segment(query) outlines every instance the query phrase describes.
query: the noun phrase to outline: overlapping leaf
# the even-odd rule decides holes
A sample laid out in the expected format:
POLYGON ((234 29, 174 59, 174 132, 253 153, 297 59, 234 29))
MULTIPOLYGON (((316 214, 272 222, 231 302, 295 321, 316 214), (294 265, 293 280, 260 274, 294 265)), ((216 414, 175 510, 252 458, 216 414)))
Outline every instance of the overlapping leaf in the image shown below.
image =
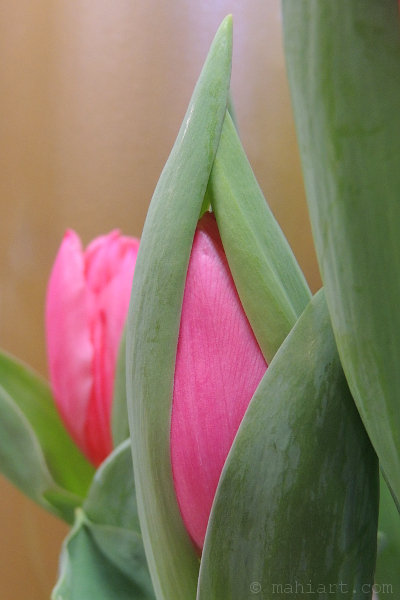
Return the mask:
POLYGON ((232 21, 229 16, 221 26, 214 41, 192 98, 176 142, 158 183, 147 215, 136 265, 127 328, 127 391, 136 485, 141 526, 151 574, 158 599, 188 600, 195 598, 199 563, 182 521, 173 487, 170 453, 170 425, 175 361, 185 280, 195 230, 220 136, 228 99, 231 64, 232 40, 232 21))
POLYGON ((130 600, 137 599, 144 600, 145 596, 136 594, 131 581, 122 574, 115 566, 106 559, 97 546, 92 537, 89 524, 87 525, 83 514, 78 508, 78 519, 64 545, 60 568, 61 576, 52 594, 52 600, 86 600, 90 598, 96 598, 96 600, 130 600))
POLYGON ((333 2, 316 0, 283 0, 286 55, 307 195, 317 253, 338 349, 350 388, 392 490, 400 501, 400 276, 400 32, 397 0, 337 0, 333 2))
POLYGON ((109 600, 129 598, 131 600, 154 600, 154 594, 140 532, 136 501, 130 440, 125 440, 102 464, 97 471, 82 509, 78 509, 75 524, 62 549, 60 576, 52 595, 53 600, 86 600, 90 598, 109 600))
POLYGON ((207 190, 217 221, 227 259, 242 303, 265 359, 269 363, 311 298, 307 284, 294 256, 278 224, 272 214, 267 204, 246 157, 230 115, 227 113, 207 190))
POLYGON ((114 447, 116 447, 129 437, 129 429, 126 390, 126 327, 124 327, 119 349, 115 376, 113 400, 112 406, 111 423, 112 436, 114 447))
POLYGON ((349 391, 339 359, 324 296, 322 290, 311 302, 277 353, 250 404, 225 464, 213 506, 204 546, 199 579, 198 600, 241 600, 257 593, 266 600, 287 597, 346 598, 370 598, 375 567, 378 508, 378 461, 349 391))
POLYGON ((94 473, 94 469, 80 452, 66 431, 56 409, 49 387, 39 376, 10 356, 2 352, 0 356, 0 471, 15 485, 45 508, 71 523, 75 507, 81 505, 94 473))

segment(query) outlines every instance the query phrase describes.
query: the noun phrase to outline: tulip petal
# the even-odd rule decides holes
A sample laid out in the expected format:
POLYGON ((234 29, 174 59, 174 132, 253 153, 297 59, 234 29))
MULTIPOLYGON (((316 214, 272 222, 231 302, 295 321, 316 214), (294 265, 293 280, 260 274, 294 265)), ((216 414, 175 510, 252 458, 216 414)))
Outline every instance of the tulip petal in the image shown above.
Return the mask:
POLYGON ((92 396, 89 403, 85 428, 85 435, 89 451, 98 464, 112 451, 112 442, 110 420, 114 381, 118 350, 127 314, 135 264, 140 241, 133 238, 120 236, 118 231, 113 231, 109 235, 98 238, 89 245, 85 253, 86 275, 90 301, 90 324, 94 349, 93 377, 94 381, 92 396))
POLYGON ((58 408, 69 432, 79 447, 97 467, 112 450, 110 418, 117 355, 123 328, 127 313, 135 263, 139 245, 139 240, 122 236, 116 230, 107 235, 96 238, 83 253, 79 237, 72 230, 66 233, 54 265, 48 288, 46 312, 46 327, 51 381, 58 408))
POLYGON ((225 256, 214 215, 206 213, 200 221, 196 231, 188 271, 184 296, 176 362, 171 430, 171 452, 174 483, 183 520, 196 546, 202 548, 212 503, 223 466, 242 418, 267 366, 239 299, 225 256))
POLYGON ((89 327, 87 293, 84 275, 84 264, 81 241, 74 231, 68 230, 64 237, 51 274, 47 290, 45 319, 50 378, 58 409, 69 432, 80 449, 87 455, 87 449, 84 436, 84 427, 86 411, 89 401, 93 384, 92 368, 93 352, 89 327))

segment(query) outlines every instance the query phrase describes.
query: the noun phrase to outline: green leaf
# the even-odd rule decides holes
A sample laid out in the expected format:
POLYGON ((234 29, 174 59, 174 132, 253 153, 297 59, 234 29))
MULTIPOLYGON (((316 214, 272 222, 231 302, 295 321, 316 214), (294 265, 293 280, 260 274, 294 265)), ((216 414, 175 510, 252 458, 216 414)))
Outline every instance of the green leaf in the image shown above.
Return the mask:
POLYGON ((64 543, 61 558, 59 579, 52 593, 52 600, 151 600, 155 597, 150 595, 118 569, 100 550, 94 538, 92 526, 81 509, 77 509, 77 521, 72 531, 64 543))
POLYGON ((126 325, 123 332, 118 354, 114 386, 111 421, 112 436, 114 447, 116 447, 129 437, 129 429, 127 403, 126 390, 126 325))
POLYGON ((136 486, 141 527, 150 570, 158 600, 189 600, 196 597, 199 562, 182 521, 173 486, 170 452, 170 425, 176 352, 186 274, 195 230, 219 140, 227 104, 231 66, 232 38, 232 20, 229 16, 222 24, 213 43, 173 149, 157 185, 146 219, 136 265, 127 327, 127 392, 136 486))
POLYGON ((137 508, 135 486, 133 470, 131 445, 130 438, 112 452, 99 468, 96 473, 86 499, 83 505, 83 509, 88 517, 93 523, 104 524, 140 533, 140 526, 137 508))
POLYGON ((236 112, 233 101, 232 93, 230 91, 228 98, 228 100, 227 109, 229 113, 236 130, 239 134, 237 121, 236 112))
POLYGON ((400 600, 400 517, 397 508, 382 474, 380 480, 379 532, 378 539, 378 554, 375 577, 376 588, 377 592, 381 592, 381 598, 390 593, 393 600, 400 600))
POLYGON ((27 367, 3 352, 0 352, 0 471, 15 485, 31 498, 38 502, 45 508, 72 523, 75 506, 80 506, 87 491, 94 472, 93 468, 79 451, 66 431, 55 407, 51 393, 46 383, 36 374, 27 367))
POLYGON ((71 523, 73 522, 74 508, 82 503, 82 498, 57 486, 50 473, 40 445, 33 429, 24 415, 5 390, 0 385, 0 471, 6 477, 24 493, 44 508, 71 523))
POLYGON ((266 361, 270 362, 285 338, 310 300, 311 295, 304 277, 290 248, 278 224, 272 214, 259 187, 243 149, 231 118, 227 112, 207 190, 215 213, 224 248, 239 296, 266 361))
POLYGON ((145 555, 140 527, 137 507, 130 438, 113 451, 97 470, 87 497, 83 505, 83 509, 90 523, 91 534, 103 554, 120 569, 123 573, 148 594, 148 598, 155 598, 145 555))
POLYGON ((243 600, 259 590, 261 598, 308 597, 319 592, 318 598, 370 598, 375 567, 379 494, 378 461, 349 391, 336 348, 324 295, 322 290, 312 300, 277 353, 254 395, 237 434, 221 475, 207 530, 200 571, 198 600, 243 600))
POLYGON ((133 472, 131 445, 129 438, 115 449, 97 470, 82 510, 78 509, 76 523, 73 530, 66 540, 63 547, 59 580, 53 592, 53 598, 57 600, 97 598, 125 598, 151 600, 155 598, 139 526, 133 472))
POLYGON ((306 188, 316 248, 338 349, 346 376, 359 411, 393 491, 400 501, 400 310, 400 167, 400 32, 397 0, 337 0, 333 2, 314 0, 283 0, 286 55, 306 188))

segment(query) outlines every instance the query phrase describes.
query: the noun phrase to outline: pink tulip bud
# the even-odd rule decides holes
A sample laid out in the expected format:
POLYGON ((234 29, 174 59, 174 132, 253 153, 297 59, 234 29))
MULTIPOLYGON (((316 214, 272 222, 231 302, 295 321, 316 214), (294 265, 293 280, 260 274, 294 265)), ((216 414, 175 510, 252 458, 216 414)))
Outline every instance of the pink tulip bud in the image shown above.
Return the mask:
POLYGON ((206 213, 198 223, 189 264, 183 302, 175 372, 171 429, 171 455, 174 484, 178 502, 184 523, 198 551, 202 549, 211 507, 221 472, 236 433, 249 403, 267 367, 266 363, 251 328, 238 296, 222 245, 214 215, 206 213))
POLYGON ((67 429, 78 446, 91 462, 96 466, 102 462, 112 449, 110 420, 116 362, 122 332, 127 314, 134 270, 139 244, 137 239, 121 236, 117 230, 93 240, 84 252, 79 238, 74 231, 68 230, 65 235, 58 253, 48 284, 46 303, 46 332, 50 379, 56 403, 67 429))

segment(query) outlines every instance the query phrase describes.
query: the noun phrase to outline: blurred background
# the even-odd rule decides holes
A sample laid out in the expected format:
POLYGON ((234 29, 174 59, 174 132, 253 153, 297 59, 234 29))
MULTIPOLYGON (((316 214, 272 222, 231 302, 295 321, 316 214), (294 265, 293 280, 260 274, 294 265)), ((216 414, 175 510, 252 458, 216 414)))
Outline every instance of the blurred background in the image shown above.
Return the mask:
MULTIPOLYGON (((101 0, 0 0, 0 346, 19 357, 47 377, 43 322, 44 298, 49 271, 66 227, 76 229, 85 245, 95 236, 119 227, 127 235, 140 236, 149 202, 161 171, 172 146, 214 34, 226 13, 234 16, 234 53, 232 89, 242 143, 268 202, 287 237, 314 293, 321 286, 308 220, 283 55, 280 0, 101 0)), ((68 531, 66 526, 29 501, 0 476, 0 597, 9 600, 48 598, 55 582, 61 542, 68 531)))

